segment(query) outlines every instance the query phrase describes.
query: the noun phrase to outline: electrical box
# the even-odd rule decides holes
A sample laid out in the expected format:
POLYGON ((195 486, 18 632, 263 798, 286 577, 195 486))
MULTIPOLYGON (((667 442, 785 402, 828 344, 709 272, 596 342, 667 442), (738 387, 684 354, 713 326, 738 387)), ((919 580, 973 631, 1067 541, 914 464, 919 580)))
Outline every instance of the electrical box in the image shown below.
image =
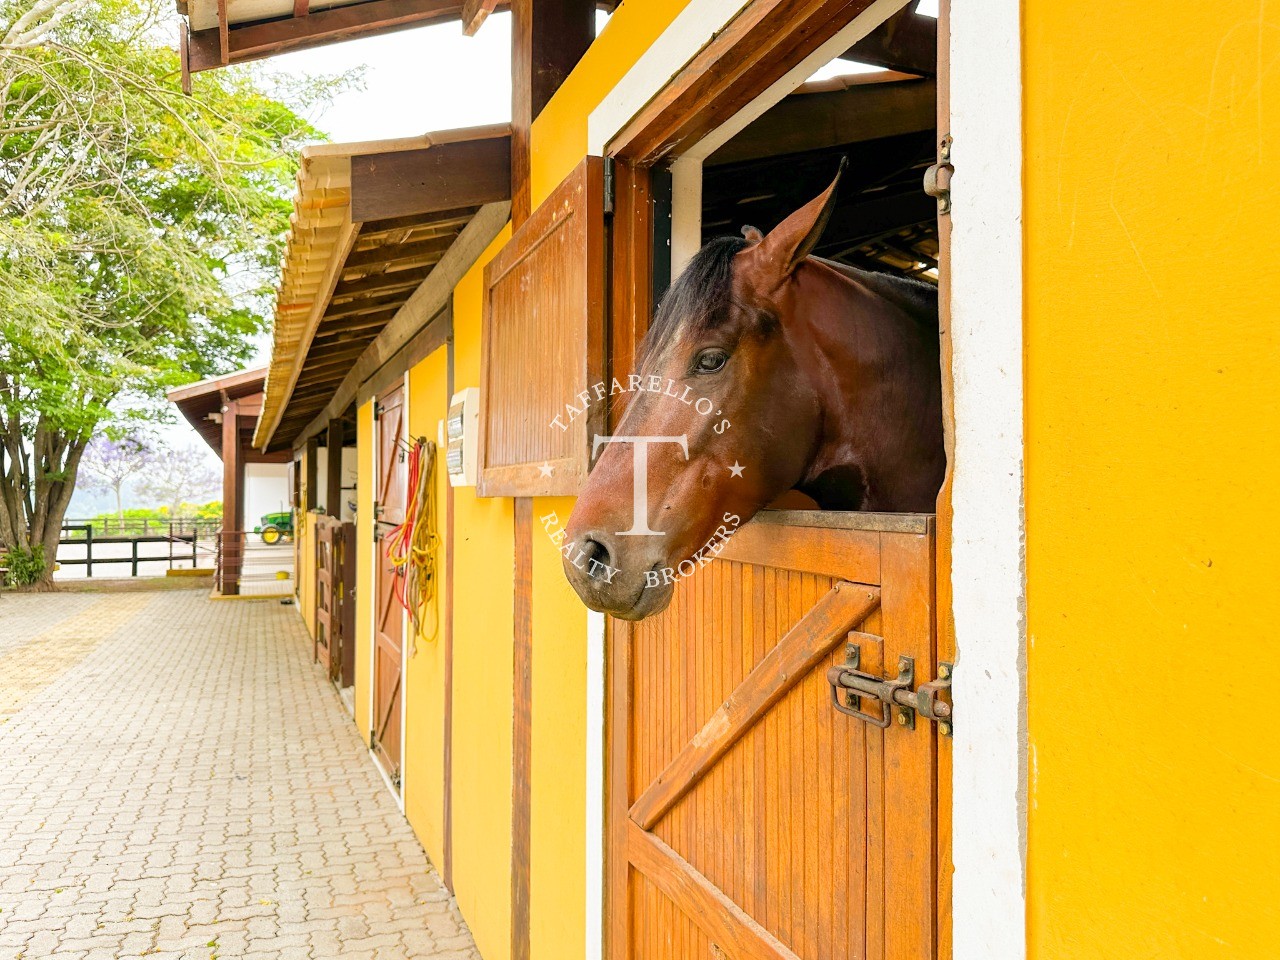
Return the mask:
POLYGON ((444 427, 445 456, 446 468, 451 486, 475 486, 477 478, 477 453, 479 422, 479 388, 471 387, 458 392, 452 397, 444 427))

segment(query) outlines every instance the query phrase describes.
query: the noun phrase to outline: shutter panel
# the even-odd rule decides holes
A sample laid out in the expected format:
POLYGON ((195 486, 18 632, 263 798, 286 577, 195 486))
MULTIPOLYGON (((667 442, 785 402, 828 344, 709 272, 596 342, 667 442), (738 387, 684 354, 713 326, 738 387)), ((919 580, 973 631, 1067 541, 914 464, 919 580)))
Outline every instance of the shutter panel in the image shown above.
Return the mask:
POLYGON ((478 492, 482 496, 531 496, 576 494, 588 470, 591 437, 603 429, 605 405, 592 397, 583 414, 571 418, 566 405, 584 408, 580 395, 603 378, 605 309, 604 196, 603 159, 589 156, 554 190, 485 269, 478 492), (558 414, 565 429, 553 424, 558 414))

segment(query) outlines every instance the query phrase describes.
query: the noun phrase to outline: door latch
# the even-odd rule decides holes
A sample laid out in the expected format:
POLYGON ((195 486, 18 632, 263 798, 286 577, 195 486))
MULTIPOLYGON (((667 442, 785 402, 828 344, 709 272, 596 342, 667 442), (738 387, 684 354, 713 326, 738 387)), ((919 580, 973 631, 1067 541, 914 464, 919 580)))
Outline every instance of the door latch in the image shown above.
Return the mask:
POLYGON ((939 215, 949 214, 951 208, 950 187, 951 178, 954 172, 954 167, 950 161, 952 138, 948 133, 939 143, 938 161, 927 168, 923 178, 923 191, 937 200, 937 210, 939 215))
POLYGON ((915 729, 917 714, 938 723, 940 735, 951 736, 953 723, 952 704, 939 695, 950 689, 953 666, 950 662, 939 663, 938 678, 912 690, 915 679, 914 658, 903 656, 898 658, 898 673, 893 679, 861 671, 860 645, 853 638, 874 639, 868 635, 851 632, 846 649, 846 663, 829 668, 827 675, 833 707, 844 714, 864 721, 882 729, 888 728, 895 720, 900 727, 915 729), (881 706, 878 714, 862 708, 863 698, 879 702, 881 706))

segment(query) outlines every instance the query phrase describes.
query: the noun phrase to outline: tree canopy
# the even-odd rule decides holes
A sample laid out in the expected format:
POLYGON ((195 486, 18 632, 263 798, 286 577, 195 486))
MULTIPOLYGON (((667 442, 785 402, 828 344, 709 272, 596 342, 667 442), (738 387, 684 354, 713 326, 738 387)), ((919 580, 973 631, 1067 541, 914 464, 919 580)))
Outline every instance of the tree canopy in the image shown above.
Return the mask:
POLYGON ((42 543, 51 557, 84 447, 95 433, 122 435, 136 422, 163 416, 165 389, 242 366, 265 328, 288 222, 299 147, 318 136, 300 111, 336 88, 333 81, 309 81, 286 89, 245 67, 199 75, 192 97, 181 94, 170 0, 0 0, 0 449, 0 544, 23 550, 42 543))

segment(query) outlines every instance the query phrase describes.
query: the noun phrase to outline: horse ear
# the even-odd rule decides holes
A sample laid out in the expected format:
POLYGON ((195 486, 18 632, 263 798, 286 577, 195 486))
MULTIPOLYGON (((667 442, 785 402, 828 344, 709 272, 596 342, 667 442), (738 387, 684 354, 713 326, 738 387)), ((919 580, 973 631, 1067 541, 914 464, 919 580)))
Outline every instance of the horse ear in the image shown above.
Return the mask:
POLYGON ((819 196, 794 212, 766 236, 759 247, 760 255, 780 273, 780 279, 786 279, 811 252, 820 238, 833 212, 838 184, 848 161, 843 157, 836 175, 829 187, 819 196))
POLYGON ((741 230, 743 237, 747 240, 749 244, 754 245, 759 243, 764 240, 764 235, 756 226, 744 225, 741 230))

